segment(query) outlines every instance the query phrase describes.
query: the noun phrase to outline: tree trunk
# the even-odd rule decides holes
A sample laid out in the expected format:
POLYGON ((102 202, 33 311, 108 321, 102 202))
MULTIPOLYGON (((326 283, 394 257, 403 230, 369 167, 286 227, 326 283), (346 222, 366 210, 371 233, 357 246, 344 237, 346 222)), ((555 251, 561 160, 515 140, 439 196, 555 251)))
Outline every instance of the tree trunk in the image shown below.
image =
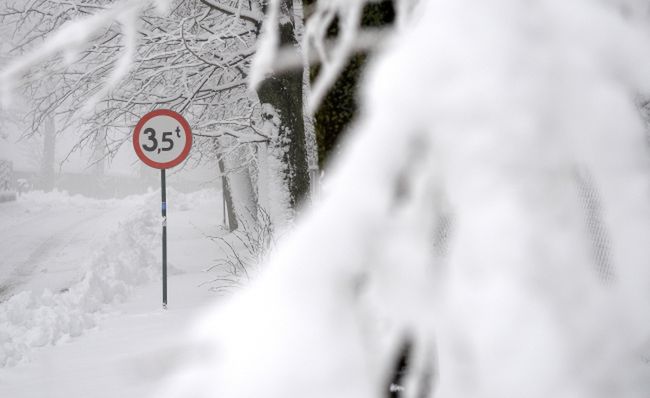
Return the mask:
MULTIPOLYGON (((270 135, 269 154, 276 157, 280 162, 278 179, 282 187, 274 187, 281 193, 283 205, 286 209, 285 216, 285 222, 293 218, 298 205, 309 195, 310 182, 305 141, 305 128, 303 116, 303 70, 284 71, 267 77, 258 87, 257 93, 262 105, 262 114, 266 126, 265 130, 270 135)), ((280 18, 280 47, 289 48, 297 46, 294 29, 293 0, 283 0, 281 7, 282 13, 288 13, 280 18)))
MULTIPOLYGON (((319 165, 315 123, 314 116, 308 111, 307 106, 308 99, 311 91, 310 72, 311 71, 309 62, 303 55, 302 88, 303 112, 303 117, 305 136, 305 144, 310 181, 310 199, 313 200, 319 196, 320 188, 320 172, 319 165)), ((304 32, 304 5, 302 0, 293 0, 294 12, 294 35, 297 42, 302 43, 304 32)), ((301 47, 301 52, 304 51, 301 47)))
POLYGON ((56 135, 55 123, 53 118, 49 117, 45 120, 43 135, 43 150, 41 162, 41 188, 47 192, 54 190, 55 169, 56 135))
POLYGON ((221 175, 222 185, 222 192, 224 204, 224 223, 230 232, 232 232, 238 228, 237 220, 235 214, 233 202, 230 188, 227 176, 225 174, 225 167, 224 162, 221 157, 218 162, 219 171, 221 175))
POLYGON ((219 166, 222 176, 225 176, 226 181, 224 184, 224 197, 229 215, 229 223, 231 231, 241 228, 251 227, 256 222, 258 209, 256 193, 254 188, 249 166, 246 164, 248 159, 253 155, 248 153, 249 148, 239 144, 233 139, 223 137, 219 139, 220 153, 219 166), (225 148, 231 148, 237 144, 236 148, 225 150, 225 148))
POLYGON ((91 160, 92 164, 92 174, 98 177, 103 177, 106 172, 106 162, 107 150, 106 146, 107 128, 102 128, 100 132, 98 132, 93 141, 93 152, 91 160))

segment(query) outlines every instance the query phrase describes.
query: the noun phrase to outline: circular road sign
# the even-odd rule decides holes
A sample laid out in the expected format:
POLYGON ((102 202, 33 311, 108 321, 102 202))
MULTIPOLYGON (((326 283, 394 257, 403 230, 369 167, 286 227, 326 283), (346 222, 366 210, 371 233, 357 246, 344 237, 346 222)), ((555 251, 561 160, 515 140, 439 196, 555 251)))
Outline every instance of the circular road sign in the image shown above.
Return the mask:
POLYGON ((133 143, 136 154, 148 166, 159 169, 165 169, 173 167, 181 163, 188 156, 192 142, 191 129, 187 121, 179 114, 173 111, 165 109, 159 109, 148 113, 141 118, 134 130, 133 143))

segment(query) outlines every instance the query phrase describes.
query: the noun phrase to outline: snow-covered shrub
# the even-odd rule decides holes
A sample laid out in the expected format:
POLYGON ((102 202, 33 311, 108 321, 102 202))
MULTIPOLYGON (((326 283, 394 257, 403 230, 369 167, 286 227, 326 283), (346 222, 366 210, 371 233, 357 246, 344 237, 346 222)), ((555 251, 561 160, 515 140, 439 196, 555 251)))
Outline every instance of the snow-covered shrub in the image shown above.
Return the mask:
POLYGON ((246 285, 260 271, 258 265, 264 262, 276 245, 276 237, 270 215, 260 207, 256 219, 249 222, 242 220, 238 229, 229 234, 218 236, 210 236, 211 240, 220 246, 222 255, 206 271, 217 274, 217 276, 206 282, 210 289, 216 292, 234 287, 240 287, 246 285))

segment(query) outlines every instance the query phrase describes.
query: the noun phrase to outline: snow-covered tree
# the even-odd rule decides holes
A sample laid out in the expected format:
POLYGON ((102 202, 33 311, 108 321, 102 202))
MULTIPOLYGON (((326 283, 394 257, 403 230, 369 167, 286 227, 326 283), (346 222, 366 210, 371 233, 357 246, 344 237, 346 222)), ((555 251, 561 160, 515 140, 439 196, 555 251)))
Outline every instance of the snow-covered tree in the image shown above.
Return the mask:
POLYGON ((302 85, 271 74, 255 93, 247 90, 248 73, 262 19, 262 5, 255 1, 241 2, 235 7, 228 1, 203 1, 113 2, 106 0, 82 2, 28 2, 5 0, 1 15, 6 26, 13 28, 14 52, 24 54, 4 67, 3 79, 6 83, 18 81, 33 105, 29 117, 32 122, 32 132, 39 131, 46 117, 55 117, 60 131, 74 128, 81 132, 75 149, 96 144, 98 134, 107 145, 107 155, 113 155, 130 137, 130 130, 139 116, 156 107, 167 107, 183 113, 190 122, 197 137, 195 159, 219 159, 227 176, 238 218, 256 218, 258 197, 280 225, 291 219, 300 199, 309 192, 309 177, 307 168, 303 122, 302 85), (250 176, 262 167, 267 168, 260 173, 261 178, 250 176), (160 7, 166 7, 169 11, 161 14, 160 7), (250 185, 255 179, 259 186, 250 185))

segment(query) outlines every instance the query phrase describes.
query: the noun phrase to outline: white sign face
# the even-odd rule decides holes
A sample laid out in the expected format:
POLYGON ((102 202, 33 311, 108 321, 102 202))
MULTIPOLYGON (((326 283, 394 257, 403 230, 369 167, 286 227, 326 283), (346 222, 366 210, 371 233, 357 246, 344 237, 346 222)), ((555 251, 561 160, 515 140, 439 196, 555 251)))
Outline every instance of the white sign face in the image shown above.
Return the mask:
POLYGON ((152 167, 163 169, 175 166, 184 160, 189 152, 191 145, 191 132, 188 124, 182 116, 170 110, 158 110, 149 113, 143 117, 135 128, 133 141, 135 150, 142 161, 152 167))

